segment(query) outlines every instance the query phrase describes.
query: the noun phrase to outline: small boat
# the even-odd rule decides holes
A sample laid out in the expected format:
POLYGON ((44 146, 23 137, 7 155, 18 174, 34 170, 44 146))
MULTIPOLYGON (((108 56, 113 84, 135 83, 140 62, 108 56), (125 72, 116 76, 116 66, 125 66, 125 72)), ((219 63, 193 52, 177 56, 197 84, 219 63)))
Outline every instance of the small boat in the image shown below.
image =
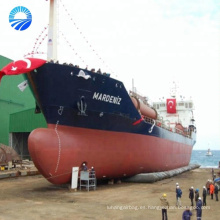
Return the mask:
POLYGON ((207 152, 206 151, 206 156, 213 156, 212 152, 211 152, 209 148, 207 152))

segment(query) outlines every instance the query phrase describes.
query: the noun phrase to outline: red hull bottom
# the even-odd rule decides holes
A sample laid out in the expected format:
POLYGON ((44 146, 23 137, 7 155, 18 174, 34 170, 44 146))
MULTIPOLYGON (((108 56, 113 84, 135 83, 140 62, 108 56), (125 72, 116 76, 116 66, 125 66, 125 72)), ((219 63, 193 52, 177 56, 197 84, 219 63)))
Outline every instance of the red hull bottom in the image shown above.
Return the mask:
POLYGON ((139 173, 156 172, 170 170, 188 165, 190 160, 192 150, 192 146, 185 145, 177 142, 173 142, 168 140, 150 136, 126 133, 112 132, 71 127, 64 126, 48 125, 48 128, 40 128, 33 131, 32 132, 29 137, 28 142, 29 151, 35 165, 42 175, 50 182, 56 184, 61 184, 71 182, 71 177, 72 167, 80 167, 83 162, 87 162, 88 168, 94 166, 96 172, 96 176, 98 179, 105 178, 121 178, 127 176, 132 176, 139 173))

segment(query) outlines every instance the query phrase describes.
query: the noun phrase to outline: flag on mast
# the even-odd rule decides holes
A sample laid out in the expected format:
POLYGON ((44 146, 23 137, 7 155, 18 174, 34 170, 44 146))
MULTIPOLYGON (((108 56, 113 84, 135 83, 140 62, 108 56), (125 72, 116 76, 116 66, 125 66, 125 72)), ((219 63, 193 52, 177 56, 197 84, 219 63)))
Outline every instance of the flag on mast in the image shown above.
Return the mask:
POLYGON ((167 107, 167 113, 172 113, 170 114, 175 113, 176 113, 176 99, 167 99, 166 103, 167 107))

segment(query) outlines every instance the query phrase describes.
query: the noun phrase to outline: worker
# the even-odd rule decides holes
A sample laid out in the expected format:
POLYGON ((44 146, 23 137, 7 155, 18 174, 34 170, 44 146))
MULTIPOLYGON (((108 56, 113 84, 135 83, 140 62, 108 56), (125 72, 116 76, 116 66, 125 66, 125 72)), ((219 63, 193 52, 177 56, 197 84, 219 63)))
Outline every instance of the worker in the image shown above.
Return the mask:
POLYGON ((212 182, 211 181, 210 187, 210 191, 211 199, 213 199, 214 189, 215 188, 212 182))
POLYGON ((84 164, 83 162, 82 171, 87 171, 88 169, 85 163, 84 164))
POLYGON ((166 199, 167 195, 164 193, 160 199, 161 200, 161 204, 162 216, 162 220, 167 220, 168 219, 167 214, 167 209, 169 208, 169 204, 167 198, 166 199))

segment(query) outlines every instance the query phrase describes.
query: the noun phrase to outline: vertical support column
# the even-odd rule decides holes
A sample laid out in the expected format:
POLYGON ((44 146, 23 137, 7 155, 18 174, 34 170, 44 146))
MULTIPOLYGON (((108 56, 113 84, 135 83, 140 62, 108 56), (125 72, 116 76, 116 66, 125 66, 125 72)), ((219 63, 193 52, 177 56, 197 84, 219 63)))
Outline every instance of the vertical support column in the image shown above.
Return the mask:
POLYGON ((9 133, 9 146, 13 148, 13 143, 12 134, 14 133, 9 133))
POLYGON ((55 60, 57 60, 57 0, 50 0, 50 4, 49 21, 48 38, 47 55, 47 59, 48 61, 52 59, 55 60))

